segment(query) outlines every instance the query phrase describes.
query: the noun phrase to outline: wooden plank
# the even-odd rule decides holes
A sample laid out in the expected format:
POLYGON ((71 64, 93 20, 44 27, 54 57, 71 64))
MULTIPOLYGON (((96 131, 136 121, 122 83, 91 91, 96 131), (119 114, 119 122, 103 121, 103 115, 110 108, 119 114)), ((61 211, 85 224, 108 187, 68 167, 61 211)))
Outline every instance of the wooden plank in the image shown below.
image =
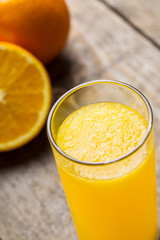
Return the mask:
POLYGON ((143 34, 156 44, 160 49, 160 15, 159 17, 160 9, 160 1, 158 0, 151 0, 153 1, 147 0, 131 0, 127 1, 123 0, 98 0, 102 2, 106 2, 106 3, 110 9, 117 11, 117 13, 121 15, 121 17, 125 17, 125 20, 134 27, 143 34))
POLYGON ((15 240, 19 239, 24 240, 40 240, 44 239, 51 240, 62 240, 69 239, 74 240, 76 239, 74 229, 72 225, 71 218, 62 188, 55 163, 53 160, 53 156, 46 135, 46 129, 44 129, 40 135, 33 141, 21 149, 8 153, 0 154, 1 163, 0 172, 0 240, 15 240))
MULTIPOLYGON (((160 86, 159 81, 160 63, 159 65, 160 53, 152 44, 142 37, 117 15, 99 1, 71 0, 67 0, 72 17, 72 27, 69 40, 65 49, 61 55, 47 67, 53 82, 53 91, 54 101, 64 92, 68 89, 80 83, 96 79, 115 79, 127 82, 133 85, 142 91, 148 97, 152 104, 154 110, 155 120, 155 127, 157 163, 158 194, 160 198, 160 147, 158 143, 160 132, 159 124, 160 118, 159 106, 160 104, 160 86)), ((68 239, 73 240, 77 239, 69 211, 67 205, 50 147, 44 129, 40 135, 33 141, 24 147, 12 152, 0 154, 0 238, 3 240, 15 240, 19 239, 24 240, 52 240, 64 240, 68 239)))

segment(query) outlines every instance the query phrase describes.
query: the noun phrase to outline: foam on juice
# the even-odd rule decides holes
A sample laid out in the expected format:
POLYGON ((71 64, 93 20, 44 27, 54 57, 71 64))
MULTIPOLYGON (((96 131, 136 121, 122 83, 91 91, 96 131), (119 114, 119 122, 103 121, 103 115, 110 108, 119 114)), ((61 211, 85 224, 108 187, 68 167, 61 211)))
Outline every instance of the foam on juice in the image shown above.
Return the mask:
POLYGON ((147 125, 143 117, 136 111, 130 107, 121 104, 115 103, 98 103, 86 106, 76 111, 66 118, 60 127, 58 132, 57 139, 57 143, 62 150, 69 155, 77 159, 82 161, 93 162, 104 162, 112 160, 122 156, 133 150, 140 142, 143 138, 146 132, 147 125))

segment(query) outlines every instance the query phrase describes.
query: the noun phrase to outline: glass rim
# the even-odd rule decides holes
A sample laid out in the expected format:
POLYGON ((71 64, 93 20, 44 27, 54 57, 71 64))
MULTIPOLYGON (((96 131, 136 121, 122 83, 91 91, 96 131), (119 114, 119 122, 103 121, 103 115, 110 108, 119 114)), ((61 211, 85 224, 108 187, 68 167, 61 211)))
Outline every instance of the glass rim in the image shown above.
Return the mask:
POLYGON ((131 85, 130 84, 115 80, 92 80, 94 81, 89 81, 78 85, 72 88, 65 93, 56 101, 52 107, 48 116, 47 123, 47 134, 50 141, 53 146, 57 151, 57 152, 65 158, 72 162, 84 165, 94 166, 98 166, 105 165, 121 161, 125 159, 130 156, 136 152, 144 145, 148 138, 152 129, 153 123, 153 112, 150 104, 146 97, 137 89, 131 85), (88 162, 79 160, 70 156, 61 150, 61 149, 57 144, 52 134, 51 127, 52 117, 59 104, 61 103, 69 96, 73 93, 84 87, 95 84, 101 84, 99 83, 116 84, 128 88, 132 91, 133 91, 142 99, 146 106, 148 111, 149 116, 149 120, 147 130, 144 137, 143 138, 140 142, 133 150, 122 156, 118 158, 105 162, 88 162))

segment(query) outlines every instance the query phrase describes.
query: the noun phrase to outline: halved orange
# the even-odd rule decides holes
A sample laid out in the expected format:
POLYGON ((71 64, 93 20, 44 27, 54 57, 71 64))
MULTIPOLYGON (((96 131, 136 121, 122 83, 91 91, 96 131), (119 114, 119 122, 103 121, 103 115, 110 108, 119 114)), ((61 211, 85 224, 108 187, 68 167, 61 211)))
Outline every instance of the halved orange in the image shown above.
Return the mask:
POLYGON ((51 86, 49 77, 46 70, 39 60, 38 60, 31 54, 27 51, 20 47, 13 44, 5 43, 0 41, 0 151, 6 151, 14 149, 19 147, 25 144, 35 137, 40 131, 44 125, 47 117, 51 102, 51 86))

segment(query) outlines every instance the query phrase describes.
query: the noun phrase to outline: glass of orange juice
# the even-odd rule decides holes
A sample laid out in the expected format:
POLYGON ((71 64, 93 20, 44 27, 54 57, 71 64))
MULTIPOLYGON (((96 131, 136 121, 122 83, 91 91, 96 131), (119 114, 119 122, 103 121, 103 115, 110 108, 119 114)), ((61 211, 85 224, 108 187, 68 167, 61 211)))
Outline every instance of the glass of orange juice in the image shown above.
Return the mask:
POLYGON ((77 232, 78 236, 80 240, 153 240, 158 239, 157 206, 155 162, 154 149, 153 121, 152 109, 147 99, 136 89, 128 84, 116 81, 106 80, 98 80, 82 84, 72 89, 63 95, 54 105, 48 117, 47 129, 49 139, 54 155, 72 216, 77 232))

